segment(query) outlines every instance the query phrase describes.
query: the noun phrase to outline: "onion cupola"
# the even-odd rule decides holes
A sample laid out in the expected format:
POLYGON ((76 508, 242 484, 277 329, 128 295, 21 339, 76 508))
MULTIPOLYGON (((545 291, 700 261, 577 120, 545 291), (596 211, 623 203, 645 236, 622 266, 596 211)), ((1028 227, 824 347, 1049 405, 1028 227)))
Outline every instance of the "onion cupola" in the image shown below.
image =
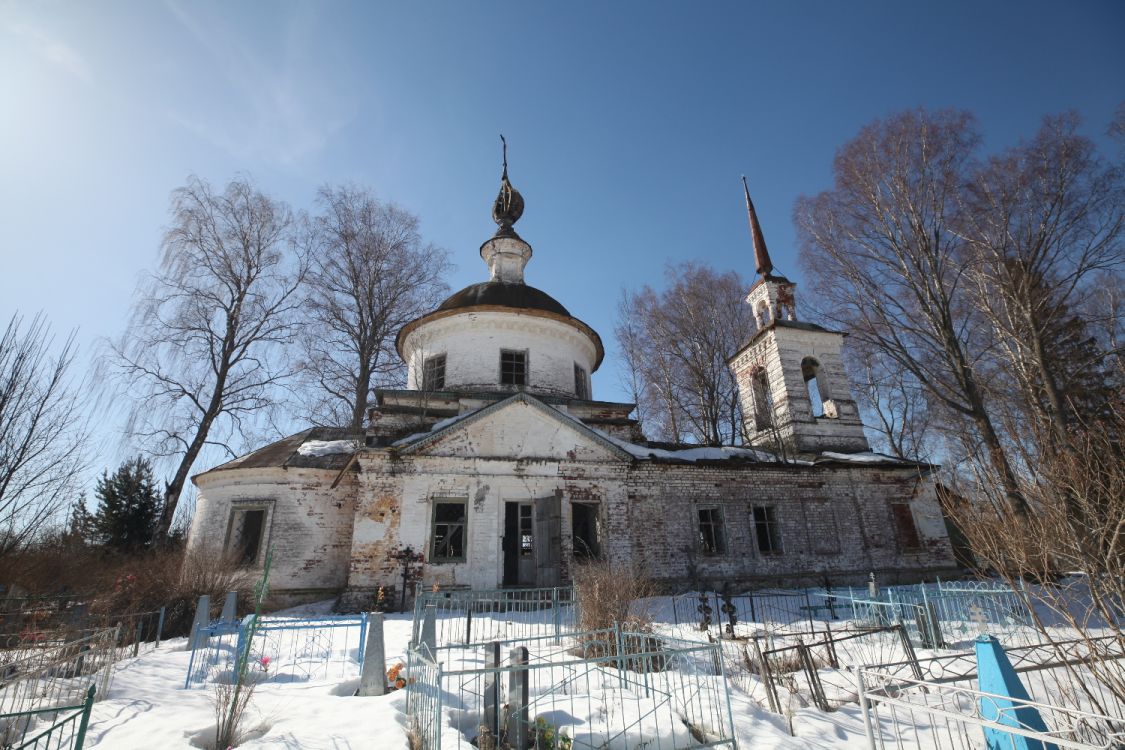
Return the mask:
POLYGON ((524 391, 583 399, 591 399, 590 376, 600 365, 605 353, 600 337, 591 327, 571 315, 567 308, 545 292, 525 283, 524 270, 534 251, 513 229, 524 211, 524 199, 509 181, 505 146, 500 190, 491 211, 498 228, 493 236, 483 243, 479 251, 489 270, 489 280, 468 286, 452 295, 431 312, 405 325, 396 339, 398 352, 408 366, 408 389, 440 391, 524 391))

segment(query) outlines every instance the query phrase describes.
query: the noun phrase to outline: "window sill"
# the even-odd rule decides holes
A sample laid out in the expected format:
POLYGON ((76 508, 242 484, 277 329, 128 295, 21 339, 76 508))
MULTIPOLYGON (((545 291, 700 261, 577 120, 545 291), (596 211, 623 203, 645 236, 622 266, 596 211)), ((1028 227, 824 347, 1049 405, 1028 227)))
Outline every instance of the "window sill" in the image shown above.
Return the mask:
POLYGON ((441 565, 462 564, 466 562, 466 558, 442 558, 438 559, 432 559, 424 561, 424 564, 441 565))

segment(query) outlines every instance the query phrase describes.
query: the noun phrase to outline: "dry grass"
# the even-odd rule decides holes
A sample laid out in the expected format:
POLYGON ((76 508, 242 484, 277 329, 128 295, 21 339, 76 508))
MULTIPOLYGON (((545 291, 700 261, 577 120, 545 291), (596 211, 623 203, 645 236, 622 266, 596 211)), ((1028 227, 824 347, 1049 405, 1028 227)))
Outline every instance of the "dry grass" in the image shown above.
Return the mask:
POLYGON ((654 583, 637 570, 629 568, 613 568, 605 561, 593 561, 576 565, 573 576, 578 602, 578 629, 583 631, 611 628, 618 623, 623 630, 635 632, 651 632, 652 614, 639 600, 655 596, 659 593, 654 583))

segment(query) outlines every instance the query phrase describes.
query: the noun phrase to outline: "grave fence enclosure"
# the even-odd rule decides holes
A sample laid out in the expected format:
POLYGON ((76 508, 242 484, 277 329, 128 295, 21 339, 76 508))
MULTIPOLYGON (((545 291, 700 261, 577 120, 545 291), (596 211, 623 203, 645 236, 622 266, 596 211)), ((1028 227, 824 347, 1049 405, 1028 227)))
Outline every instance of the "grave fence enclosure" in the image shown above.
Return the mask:
POLYGON ((415 598, 411 645, 417 645, 422 637, 421 628, 428 618, 432 619, 434 630, 433 646, 479 644, 545 634, 559 635, 573 630, 577 622, 577 597, 573 587, 476 590, 460 589, 429 591, 419 590, 415 598))
MULTIPOLYGON (((1125 645, 1114 634, 1100 637, 1005 648, 1005 654, 1033 701, 1112 717, 1119 722, 1125 722, 1125 645)), ((917 659, 873 665, 863 668, 869 673, 884 675, 883 686, 893 685, 895 679, 979 689, 976 656, 972 650, 917 659)))
POLYGON ((96 693, 96 686, 90 685, 82 701, 78 704, 36 709, 0 715, 0 746, 6 750, 82 750, 88 727, 90 714, 96 693))
POLYGON ((245 653, 253 679, 259 682, 302 682, 336 677, 343 678, 358 677, 358 668, 362 666, 364 641, 367 628, 367 614, 330 616, 300 617, 259 617, 251 644, 247 642, 255 615, 249 615, 239 621, 215 621, 197 627, 184 689, 232 681, 240 654, 245 653))
POLYGON ((677 633, 715 630, 727 636, 750 636, 764 631, 774 633, 789 633, 812 632, 823 627, 823 623, 842 619, 851 613, 849 602, 833 592, 820 589, 806 589, 799 591, 765 591, 734 594, 707 591, 671 596, 670 621, 677 633))
POLYGON ((1055 748, 1070 750, 1106 750, 1125 747, 1125 721, 1094 712, 983 692, 965 686, 893 676, 884 672, 861 668, 856 670, 856 685, 869 747, 873 750, 965 750, 972 748, 995 750, 1024 750, 1030 748, 1055 748))
POLYGON ((96 686, 100 695, 105 695, 112 679, 114 665, 120 656, 118 644, 119 630, 115 627, 91 631, 64 642, 47 642, 28 644, 21 648, 0 651, 0 715, 11 714, 80 704, 90 687, 96 686))
POLYGON ((406 674, 408 730, 413 747, 429 750, 532 748, 539 750, 593 750, 643 747, 647 750, 677 750, 681 748, 736 747, 729 696, 718 645, 629 631, 618 628, 524 637, 468 646, 461 644, 431 646, 425 639, 409 649, 406 674))

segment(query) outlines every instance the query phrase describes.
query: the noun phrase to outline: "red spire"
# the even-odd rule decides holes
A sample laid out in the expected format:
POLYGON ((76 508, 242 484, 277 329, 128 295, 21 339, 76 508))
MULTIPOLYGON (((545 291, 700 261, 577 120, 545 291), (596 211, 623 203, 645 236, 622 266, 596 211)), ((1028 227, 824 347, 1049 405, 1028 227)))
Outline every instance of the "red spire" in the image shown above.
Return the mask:
POLYGON ((749 221, 753 244, 757 273, 764 277, 772 273, 773 267, 748 189, 746 179, 743 174, 742 178, 749 221))

